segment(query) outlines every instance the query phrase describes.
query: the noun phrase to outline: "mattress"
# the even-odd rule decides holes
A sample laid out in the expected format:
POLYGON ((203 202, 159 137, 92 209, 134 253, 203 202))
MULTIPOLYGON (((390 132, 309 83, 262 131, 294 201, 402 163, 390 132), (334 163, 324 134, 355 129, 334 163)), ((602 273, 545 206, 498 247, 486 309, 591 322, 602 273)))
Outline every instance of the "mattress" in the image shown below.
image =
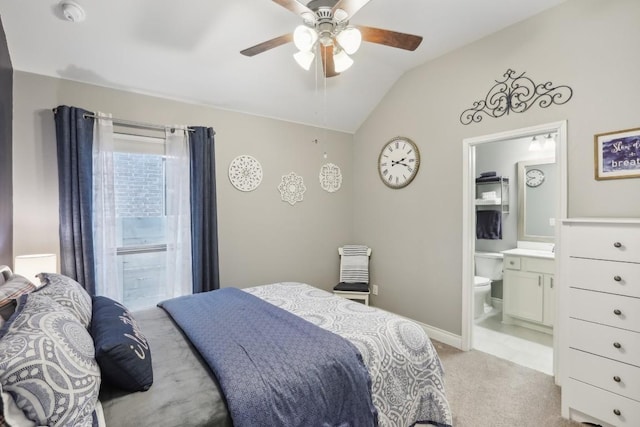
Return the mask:
MULTIPOLYGON (((348 300, 305 284, 292 282, 251 287, 243 290, 349 340, 360 352, 371 377, 373 402, 378 412, 379 425, 383 427, 405 427, 420 423, 447 426, 451 425, 451 413, 445 396, 442 365, 430 340, 420 326, 406 319, 379 309, 348 300)), ((185 336, 165 311, 161 307, 133 313, 147 339, 153 355, 154 384, 147 392, 127 394, 105 387, 101 390, 100 398, 107 426, 231 426, 232 422, 222 393, 215 376, 185 336)))

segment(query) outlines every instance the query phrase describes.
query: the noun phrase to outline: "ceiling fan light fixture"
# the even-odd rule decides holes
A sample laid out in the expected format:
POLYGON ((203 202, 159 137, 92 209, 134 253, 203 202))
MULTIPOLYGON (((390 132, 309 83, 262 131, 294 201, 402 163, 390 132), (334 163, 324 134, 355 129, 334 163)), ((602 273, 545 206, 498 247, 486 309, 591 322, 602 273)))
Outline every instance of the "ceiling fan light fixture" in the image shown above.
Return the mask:
POLYGON ((314 45, 318 38, 318 35, 315 30, 307 26, 303 25, 299 25, 294 32, 293 38, 295 46, 301 51, 311 51, 314 45))
POLYGON ((340 73, 348 69, 353 65, 354 61, 347 54, 343 48, 335 52, 333 57, 334 61, 334 69, 336 73, 340 73))
POLYGON ((316 17, 314 13, 310 12, 303 12, 301 15, 302 18, 304 23, 310 26, 314 25, 316 21, 316 17))
POLYGON ((335 20, 339 23, 346 20, 348 17, 348 13, 344 10, 339 8, 334 12, 333 16, 335 20))
POLYGON ((344 51, 348 54, 354 54, 359 48, 361 44, 362 40, 362 36, 360 31, 356 28, 351 26, 346 28, 337 35, 336 38, 338 42, 344 51))
POLYGON ((299 51, 293 55, 295 60, 301 68, 308 71, 316 55, 310 51, 299 51))

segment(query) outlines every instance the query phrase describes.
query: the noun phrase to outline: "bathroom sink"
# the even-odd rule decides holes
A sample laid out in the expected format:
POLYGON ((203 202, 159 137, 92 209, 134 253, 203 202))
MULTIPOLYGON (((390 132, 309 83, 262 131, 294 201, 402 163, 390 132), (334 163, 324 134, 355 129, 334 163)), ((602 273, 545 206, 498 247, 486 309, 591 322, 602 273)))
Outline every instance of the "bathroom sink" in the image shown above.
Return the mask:
POLYGON ((523 256, 535 257, 539 258, 554 259, 555 257, 555 253, 551 251, 539 250, 533 249, 517 248, 502 251, 502 253, 506 255, 523 256))

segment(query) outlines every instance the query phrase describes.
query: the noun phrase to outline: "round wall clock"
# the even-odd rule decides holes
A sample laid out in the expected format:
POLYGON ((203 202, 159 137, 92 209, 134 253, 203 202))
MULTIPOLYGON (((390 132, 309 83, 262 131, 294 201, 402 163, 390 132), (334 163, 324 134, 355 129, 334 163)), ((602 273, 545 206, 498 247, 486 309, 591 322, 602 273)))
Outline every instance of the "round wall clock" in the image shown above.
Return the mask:
POLYGON ((256 189, 261 183, 263 176, 261 165, 254 157, 247 155, 240 155, 231 162, 228 173, 232 185, 238 190, 247 192, 256 189))
POLYGON ((543 172, 541 170, 537 169, 529 169, 526 173, 526 182, 527 186, 532 187, 536 187, 540 185, 544 182, 545 176, 543 172))
POLYGON ((388 142, 383 146, 379 156, 378 163, 379 174, 381 179, 388 187, 396 189, 402 188, 408 185, 415 177, 418 171, 420 164, 420 157, 419 150, 416 144, 408 138, 404 137, 395 137, 388 142))

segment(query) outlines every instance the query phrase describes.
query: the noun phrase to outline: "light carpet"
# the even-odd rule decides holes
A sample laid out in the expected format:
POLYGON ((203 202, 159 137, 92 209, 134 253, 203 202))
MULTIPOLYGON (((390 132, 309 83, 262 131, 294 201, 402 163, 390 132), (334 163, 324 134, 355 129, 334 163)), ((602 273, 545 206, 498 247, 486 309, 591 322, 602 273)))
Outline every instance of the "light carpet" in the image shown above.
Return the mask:
POLYGON ((445 344, 433 340, 434 345, 443 363, 445 371, 445 389, 452 410, 454 427, 567 427, 582 426, 582 424, 564 419, 560 416, 560 388, 554 384, 553 377, 476 350, 464 352, 445 344))

